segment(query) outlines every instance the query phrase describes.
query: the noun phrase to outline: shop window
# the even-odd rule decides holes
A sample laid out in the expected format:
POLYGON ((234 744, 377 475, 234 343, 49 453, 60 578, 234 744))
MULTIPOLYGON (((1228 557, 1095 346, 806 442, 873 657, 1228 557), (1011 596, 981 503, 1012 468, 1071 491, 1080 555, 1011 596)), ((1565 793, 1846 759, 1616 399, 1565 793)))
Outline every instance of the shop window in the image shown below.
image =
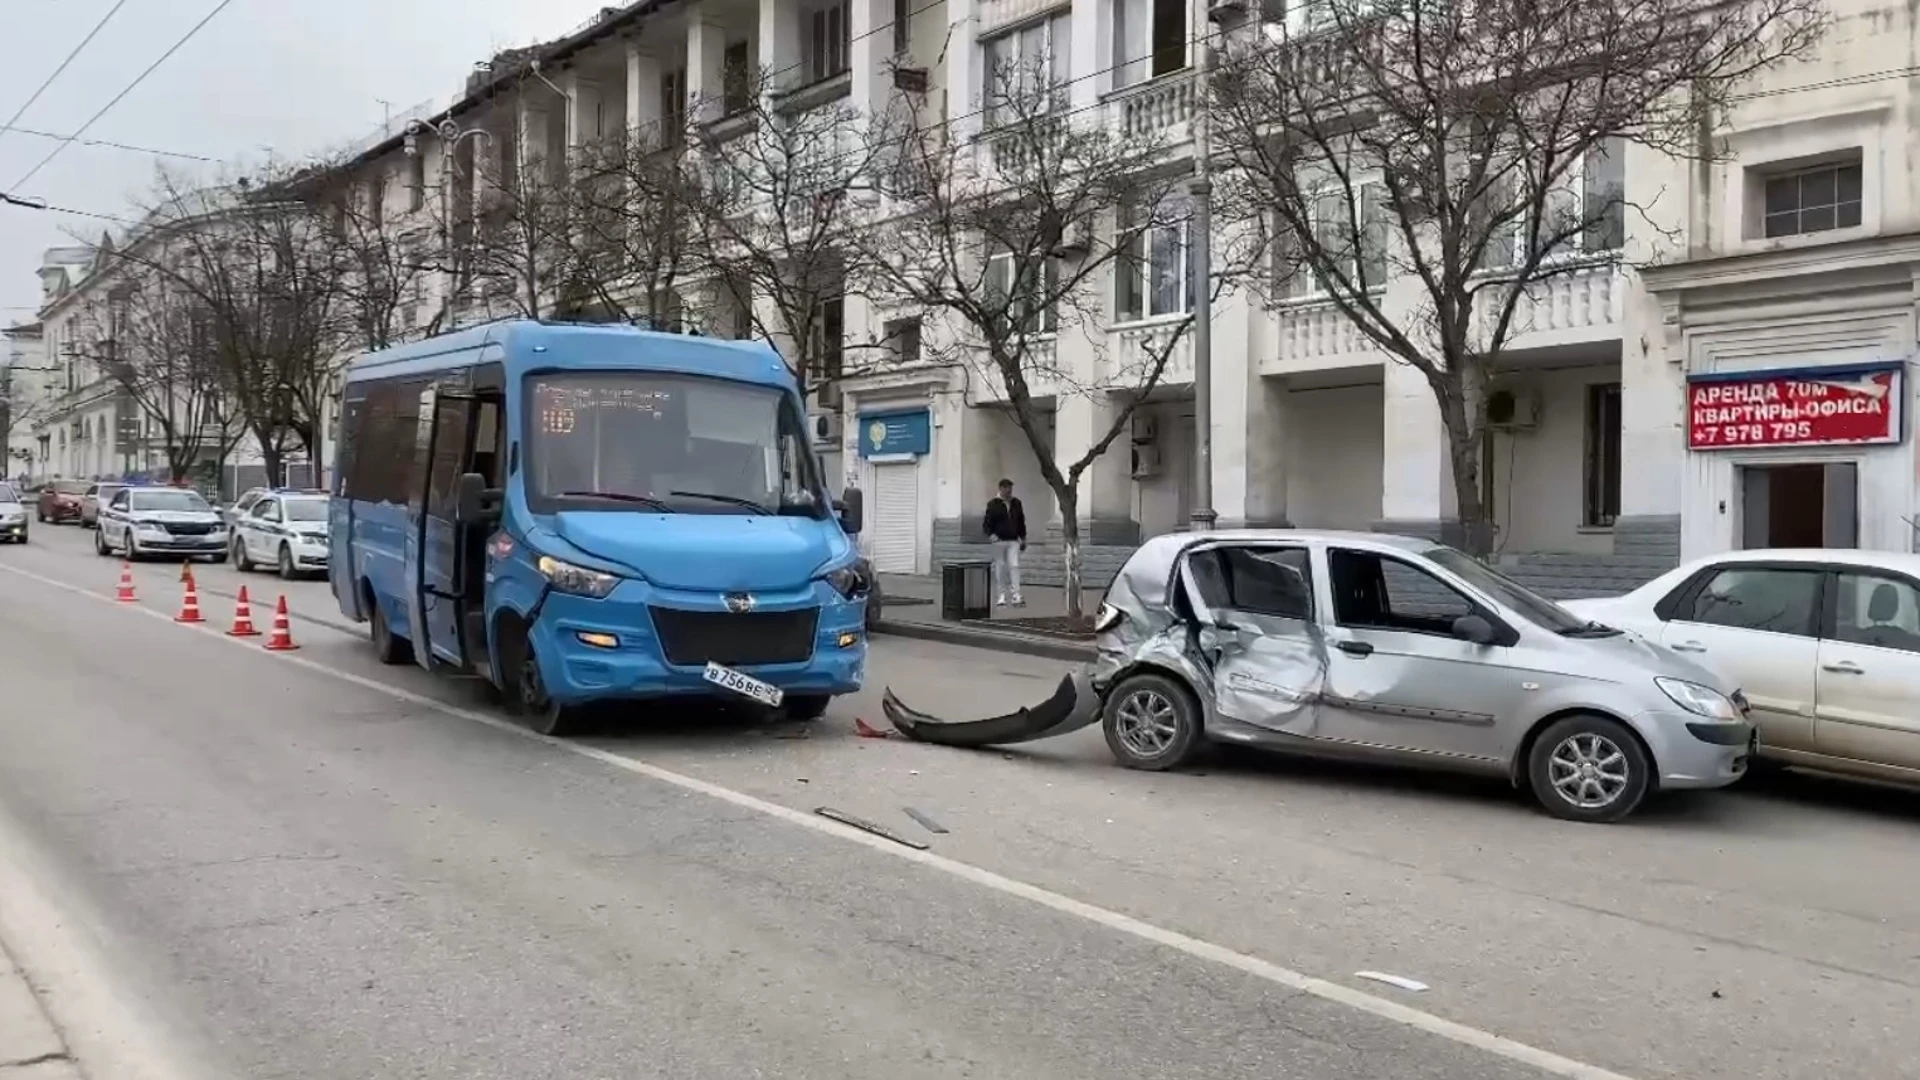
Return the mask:
POLYGON ((1621 386, 1617 383, 1588 385, 1585 408, 1585 451, 1582 526, 1592 528, 1612 527, 1618 517, 1621 485, 1621 386))
POLYGON ((1862 224, 1863 200, 1863 172, 1860 152, 1856 149, 1841 158, 1798 167, 1760 168, 1749 171, 1749 188, 1759 188, 1758 229, 1748 231, 1769 239, 1857 227, 1862 224))

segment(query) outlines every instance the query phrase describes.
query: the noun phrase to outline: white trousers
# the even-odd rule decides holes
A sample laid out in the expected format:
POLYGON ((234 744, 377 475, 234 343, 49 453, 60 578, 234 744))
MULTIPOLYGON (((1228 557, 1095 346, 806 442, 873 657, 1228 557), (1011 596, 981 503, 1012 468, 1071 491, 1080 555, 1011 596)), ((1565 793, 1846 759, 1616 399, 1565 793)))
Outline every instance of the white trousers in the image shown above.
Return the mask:
POLYGON ((1018 540, 993 540, 992 545, 994 550, 992 564, 996 601, 1001 603, 1022 602, 1020 563, 1021 545, 1018 540))

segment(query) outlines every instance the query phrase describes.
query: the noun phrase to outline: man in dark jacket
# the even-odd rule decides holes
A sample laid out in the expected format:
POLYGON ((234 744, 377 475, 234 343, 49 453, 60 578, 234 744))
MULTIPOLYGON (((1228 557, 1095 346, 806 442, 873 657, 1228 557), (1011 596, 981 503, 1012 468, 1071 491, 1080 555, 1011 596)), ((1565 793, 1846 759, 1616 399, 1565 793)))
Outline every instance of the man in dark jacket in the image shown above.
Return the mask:
POLYGON ((1013 494, 1012 480, 1003 478, 998 482, 998 494, 989 500, 983 519, 983 530, 994 548, 993 572, 997 605, 1024 606, 1020 576, 1020 553, 1026 548, 1027 530, 1022 503, 1013 494))

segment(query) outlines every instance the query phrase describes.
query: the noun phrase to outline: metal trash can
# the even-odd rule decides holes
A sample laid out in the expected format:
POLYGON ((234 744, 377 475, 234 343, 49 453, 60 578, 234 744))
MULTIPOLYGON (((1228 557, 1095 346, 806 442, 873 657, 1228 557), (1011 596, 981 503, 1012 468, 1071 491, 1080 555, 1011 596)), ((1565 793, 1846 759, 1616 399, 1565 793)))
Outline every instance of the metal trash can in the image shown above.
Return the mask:
POLYGON ((983 561, 949 562, 942 567, 941 607, 942 619, 946 621, 960 621, 991 618, 991 563, 983 561))

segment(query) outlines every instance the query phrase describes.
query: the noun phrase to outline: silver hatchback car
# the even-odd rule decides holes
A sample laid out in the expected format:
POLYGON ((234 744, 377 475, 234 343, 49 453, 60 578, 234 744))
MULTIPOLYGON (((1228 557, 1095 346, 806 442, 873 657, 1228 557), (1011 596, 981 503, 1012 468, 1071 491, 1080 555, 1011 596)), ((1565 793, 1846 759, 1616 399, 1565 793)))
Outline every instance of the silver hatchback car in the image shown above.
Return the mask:
POLYGON ((1004 743, 1060 734, 1101 719, 1111 752, 1125 766, 1156 770, 1177 767, 1208 741, 1496 775, 1528 789, 1550 814, 1577 821, 1618 821, 1655 790, 1723 787, 1742 776, 1756 745, 1743 694, 1715 673, 1639 636, 1579 618, 1457 550, 1424 540, 1367 533, 1263 530, 1173 534, 1152 539, 1135 552, 1113 582, 1096 618, 1097 659, 1048 703, 1007 716, 955 725, 914 712, 889 695, 886 713, 910 737, 952 744, 1004 743))

